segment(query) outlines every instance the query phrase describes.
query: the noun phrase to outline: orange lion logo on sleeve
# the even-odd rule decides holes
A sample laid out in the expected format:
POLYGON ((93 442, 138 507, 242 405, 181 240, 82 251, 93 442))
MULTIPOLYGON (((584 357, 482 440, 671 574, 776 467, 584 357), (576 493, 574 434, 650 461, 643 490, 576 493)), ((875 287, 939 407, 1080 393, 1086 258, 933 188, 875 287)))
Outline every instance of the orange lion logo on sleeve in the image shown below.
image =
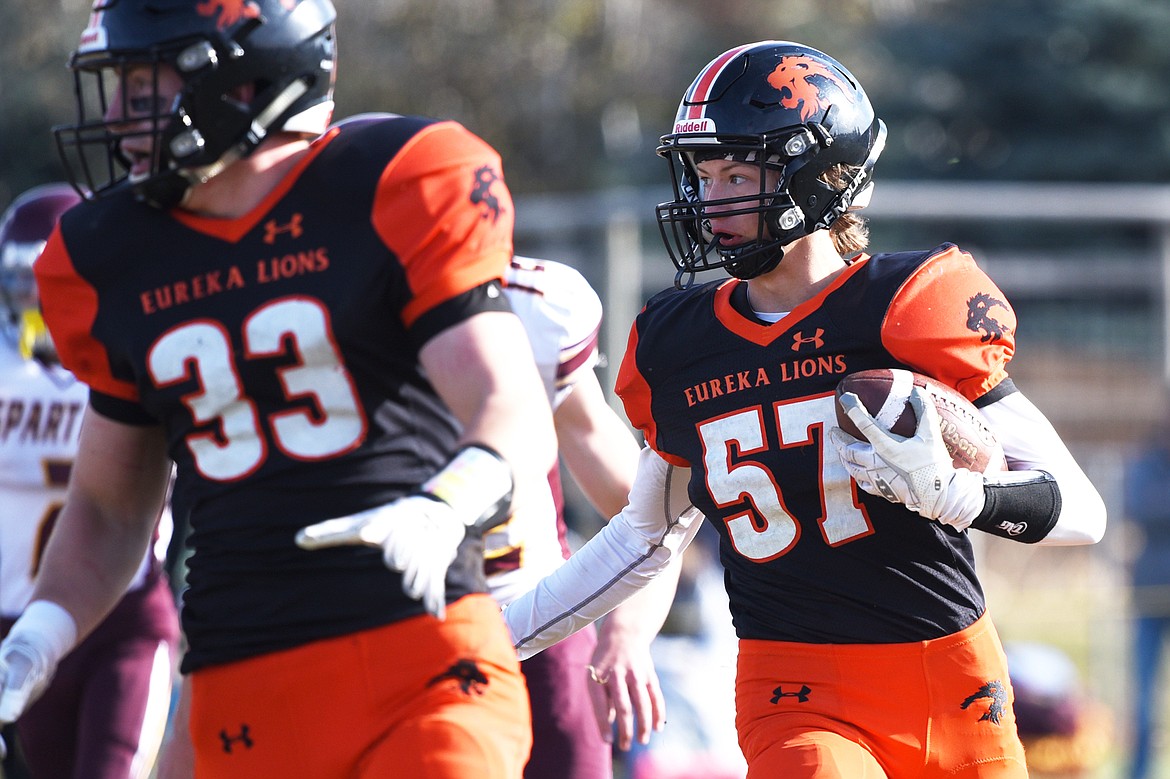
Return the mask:
POLYGON ((816 77, 824 78, 836 84, 846 98, 852 100, 852 91, 842 80, 839 75, 821 63, 805 55, 783 56, 779 63, 767 79, 769 84, 779 91, 787 93, 779 102, 788 109, 800 109, 801 121, 807 121, 812 115, 823 113, 830 103, 823 98, 820 86, 812 79, 816 77))

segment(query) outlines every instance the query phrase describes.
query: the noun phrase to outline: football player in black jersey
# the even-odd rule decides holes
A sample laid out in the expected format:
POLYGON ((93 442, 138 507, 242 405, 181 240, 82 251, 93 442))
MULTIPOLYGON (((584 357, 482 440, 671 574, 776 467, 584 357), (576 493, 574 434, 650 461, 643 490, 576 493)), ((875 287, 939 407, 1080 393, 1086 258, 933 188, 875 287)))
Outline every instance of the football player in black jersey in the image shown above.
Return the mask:
POLYGON ((657 207, 664 241, 677 269, 676 287, 652 298, 634 324, 616 386, 627 413, 649 443, 627 508, 556 572, 504 612, 522 657, 531 654, 606 611, 657 572, 694 531, 686 499, 717 528, 734 626, 740 639, 736 686, 737 726, 751 777, 1027 777, 1024 753, 1016 730, 1007 664, 977 577, 970 533, 987 532, 1025 543, 1084 544, 1099 541, 1106 525, 1104 503, 1047 420, 1014 385, 1006 370, 1014 348, 1016 318, 1007 298, 969 255, 949 243, 924 251, 868 255, 866 226, 856 211, 867 203, 886 131, 857 80, 835 59, 800 43, 765 41, 731 48, 703 68, 683 97, 672 133, 664 136, 658 153, 669 160, 676 198, 657 207), (1003 444, 1010 470, 987 474, 955 469, 943 445, 936 410, 921 392, 911 396, 919 418, 917 434, 903 439, 883 432, 849 393, 842 404, 869 440, 853 439, 836 427, 834 388, 846 374, 883 366, 930 374, 978 405, 1003 444), (732 277, 695 285, 695 275, 722 268, 732 277))
POLYGON ((174 513, 189 524, 190 559, 182 612, 191 687, 190 730, 197 776, 265 778, 410 776, 519 778, 532 735, 526 690, 497 605, 483 589, 482 534, 535 494, 544 494, 556 451, 551 416, 522 326, 505 301, 499 284, 512 256, 513 208, 497 152, 458 124, 400 115, 331 130, 335 11, 329 0, 242 0, 214 2, 97 1, 70 64, 77 80, 78 121, 55 131, 63 159, 87 201, 66 212, 35 267, 47 322, 64 364, 91 388, 69 492, 44 558, 34 599, 0 648, 0 720, 13 721, 44 685, 62 656, 97 623, 124 590, 148 542, 175 462, 174 513))

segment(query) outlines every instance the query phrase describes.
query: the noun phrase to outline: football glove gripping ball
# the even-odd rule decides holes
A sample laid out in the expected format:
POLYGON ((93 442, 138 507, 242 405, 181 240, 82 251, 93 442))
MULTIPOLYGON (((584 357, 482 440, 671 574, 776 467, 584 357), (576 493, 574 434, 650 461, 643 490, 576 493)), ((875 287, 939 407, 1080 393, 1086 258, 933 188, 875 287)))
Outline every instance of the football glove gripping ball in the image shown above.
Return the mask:
POLYGON ((863 442, 836 427, 830 432, 844 467, 862 490, 904 505, 922 516, 962 529, 967 528, 984 506, 983 474, 964 469, 955 469, 943 442, 937 409, 923 388, 916 386, 911 390, 909 401, 918 420, 914 436, 904 437, 891 433, 880 426, 853 393, 844 393, 839 399, 840 404, 867 440, 863 442))

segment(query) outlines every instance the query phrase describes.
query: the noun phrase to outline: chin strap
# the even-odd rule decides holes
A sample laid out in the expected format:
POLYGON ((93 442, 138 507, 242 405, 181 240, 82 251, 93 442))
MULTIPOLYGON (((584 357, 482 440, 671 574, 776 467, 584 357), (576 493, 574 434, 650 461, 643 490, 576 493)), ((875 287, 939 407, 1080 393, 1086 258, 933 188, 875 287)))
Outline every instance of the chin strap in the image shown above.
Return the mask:
POLYGON ((729 274, 735 278, 742 280, 749 280, 769 272, 777 267, 784 257, 783 245, 775 241, 774 245, 762 246, 756 251, 762 255, 766 252, 771 252, 770 256, 757 264, 746 267, 739 261, 734 261, 726 266, 729 274))
MULTIPOLYGON (((136 191, 140 199, 155 207, 165 209, 183 204, 189 195, 191 187, 204 183, 220 173, 229 166, 251 154, 268 135, 275 120, 308 91, 308 79, 300 78, 291 82, 252 120, 242 139, 213 162, 201 166, 177 167, 167 173, 143 183, 136 191)), ((192 153, 197 153, 204 143, 198 128, 190 127, 169 140, 170 148, 185 147, 192 153)), ((183 155, 179 155, 179 166, 183 155)))

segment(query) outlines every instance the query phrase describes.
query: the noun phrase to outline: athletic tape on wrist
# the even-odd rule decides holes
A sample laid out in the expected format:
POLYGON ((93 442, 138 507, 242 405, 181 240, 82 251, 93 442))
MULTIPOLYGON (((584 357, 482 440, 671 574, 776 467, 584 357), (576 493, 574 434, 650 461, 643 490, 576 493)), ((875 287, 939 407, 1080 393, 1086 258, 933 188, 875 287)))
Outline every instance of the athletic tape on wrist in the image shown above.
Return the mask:
POLYGON ((512 501, 513 479, 511 468, 496 451, 480 444, 469 444, 457 451, 447 465, 422 485, 421 490, 424 495, 438 499, 452 507, 460 520, 471 530, 482 533, 502 523, 509 515, 512 501))
POLYGON ((1015 472, 998 478, 989 477, 984 486, 985 502, 984 508, 972 522, 971 527, 988 533, 1023 543, 1035 543, 1045 538, 1056 524, 1061 512, 1061 498, 1058 485, 1051 475, 1042 471, 1015 472))
POLYGON ((8 638, 12 639, 24 633, 35 636, 39 639, 35 642, 47 651, 46 659, 54 667, 76 642, 77 632, 76 623, 71 614, 57 603, 46 600, 34 600, 26 607, 9 633, 8 638))

